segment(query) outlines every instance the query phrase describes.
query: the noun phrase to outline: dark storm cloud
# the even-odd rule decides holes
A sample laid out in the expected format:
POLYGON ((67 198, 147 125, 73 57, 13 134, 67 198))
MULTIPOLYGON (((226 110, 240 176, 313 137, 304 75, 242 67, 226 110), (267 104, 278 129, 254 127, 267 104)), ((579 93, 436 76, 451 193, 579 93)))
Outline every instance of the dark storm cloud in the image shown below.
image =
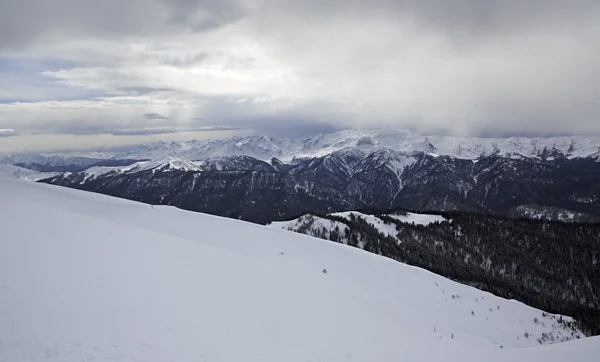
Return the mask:
POLYGON ((150 120, 168 120, 169 118, 157 113, 147 113, 141 116, 144 118, 150 120))

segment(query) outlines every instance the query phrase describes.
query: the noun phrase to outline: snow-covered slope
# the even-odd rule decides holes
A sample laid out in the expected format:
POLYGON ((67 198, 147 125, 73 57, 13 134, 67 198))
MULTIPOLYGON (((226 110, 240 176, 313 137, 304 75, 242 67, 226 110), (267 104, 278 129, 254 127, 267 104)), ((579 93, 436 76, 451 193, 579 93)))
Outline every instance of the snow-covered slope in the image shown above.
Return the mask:
POLYGON ((125 174, 132 174, 148 170, 163 171, 176 170, 187 171, 198 171, 203 170, 197 164, 189 160, 185 159, 167 156, 167 157, 160 158, 148 161, 141 161, 125 166, 116 166, 112 167, 106 166, 95 166, 81 172, 85 175, 84 182, 94 179, 99 176, 110 173, 125 174))
MULTIPOLYGON (((310 228, 311 230, 300 231, 301 233, 318 237, 327 240, 331 240, 331 233, 334 232, 343 235, 348 228, 345 224, 341 222, 308 214, 292 220, 271 223, 267 226, 274 229, 279 229, 291 231, 298 231, 302 228, 310 228)), ((397 232, 395 224, 386 223, 376 216, 362 213, 355 211, 346 212, 332 213, 331 216, 340 217, 350 221, 351 216, 360 217, 380 232, 384 234, 396 238, 397 232)), ((431 223, 445 221, 446 219, 439 215, 412 213, 408 212, 404 214, 398 213, 385 215, 405 223, 409 223, 419 225, 427 225, 431 223)))
POLYGON ((488 156, 496 154, 511 157, 555 157, 559 154, 572 158, 579 157, 600 157, 600 137, 584 136, 537 138, 514 137, 508 138, 495 138, 432 136, 427 136, 404 130, 387 129, 383 130, 348 130, 330 134, 323 134, 301 138, 279 138, 264 136, 255 136, 243 138, 236 137, 229 139, 166 143, 162 142, 143 145, 114 157, 125 159, 152 159, 168 156, 181 157, 193 160, 232 155, 243 155, 269 161, 272 157, 285 161, 301 158, 323 156, 347 148, 355 148, 366 154, 386 149, 409 154, 415 151, 426 152, 433 155, 446 155, 464 159, 475 159, 481 156, 488 156))
POLYGON ((51 177, 57 174, 56 173, 46 172, 39 172, 8 164, 0 164, 0 177, 8 177, 22 179, 30 181, 36 181, 42 179, 51 177))
POLYGON ((391 224, 386 224, 380 219, 375 216, 352 211, 353 212, 345 212, 337 213, 333 214, 333 215, 349 219, 351 215, 358 216, 362 217, 365 221, 372 225, 380 232, 386 235, 394 237, 397 233, 395 225, 391 224))
POLYGON ((402 222, 407 223, 411 223, 417 225, 428 225, 432 223, 438 222, 442 222, 446 220, 445 218, 439 215, 425 214, 421 214, 408 212, 404 214, 396 213, 387 215, 402 222))
POLYGON ((558 340, 579 334, 561 326, 554 317, 515 301, 505 300, 418 269, 348 247, 281 230, 164 207, 146 205, 90 193, 0 177, 0 332, 0 360, 15 362, 42 359, 68 362, 85 360, 108 361, 333 361, 480 361, 483 356, 489 361, 596 361, 600 348, 600 340, 593 338, 541 348, 537 340, 546 332, 558 340))
POLYGON ((134 165, 134 167, 126 167, 125 170, 135 172, 146 170, 157 169, 174 169, 186 171, 198 171, 201 169, 190 160, 167 156, 166 157, 157 159, 150 161, 144 162, 140 162, 134 165))

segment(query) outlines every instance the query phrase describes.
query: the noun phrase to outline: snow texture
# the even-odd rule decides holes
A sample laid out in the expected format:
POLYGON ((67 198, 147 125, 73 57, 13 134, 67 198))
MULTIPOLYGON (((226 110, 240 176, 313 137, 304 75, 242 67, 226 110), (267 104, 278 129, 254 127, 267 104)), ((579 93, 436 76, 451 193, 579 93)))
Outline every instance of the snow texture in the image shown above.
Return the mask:
POLYGON ((15 362, 41 360, 69 362, 90 361, 197 361, 220 362, 245 361, 275 362, 324 361, 332 362, 351 361, 375 362, 400 361, 512 361, 569 362, 597 361, 600 354, 600 338, 588 338, 542 347, 538 341, 545 332, 557 341, 572 334, 554 316, 512 300, 505 300, 425 271, 353 248, 281 230, 171 208, 148 205, 91 193, 0 177, 0 361, 15 362))

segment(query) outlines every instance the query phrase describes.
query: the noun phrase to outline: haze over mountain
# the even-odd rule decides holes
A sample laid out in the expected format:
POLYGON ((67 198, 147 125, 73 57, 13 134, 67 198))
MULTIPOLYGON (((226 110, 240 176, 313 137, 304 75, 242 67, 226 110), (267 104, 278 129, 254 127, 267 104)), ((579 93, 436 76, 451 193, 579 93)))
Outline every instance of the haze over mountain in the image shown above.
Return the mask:
POLYGON ((276 136, 297 137, 355 127, 365 128, 398 127, 425 133, 464 136, 600 135, 599 106, 600 53, 598 49, 600 4, 593 0, 556 1, 528 0, 526 7, 521 1, 439 0, 358 1, 354 0, 113 0, 53 0, 2 1, 0 12, 0 152, 41 152, 122 147, 141 143, 266 134, 276 136))

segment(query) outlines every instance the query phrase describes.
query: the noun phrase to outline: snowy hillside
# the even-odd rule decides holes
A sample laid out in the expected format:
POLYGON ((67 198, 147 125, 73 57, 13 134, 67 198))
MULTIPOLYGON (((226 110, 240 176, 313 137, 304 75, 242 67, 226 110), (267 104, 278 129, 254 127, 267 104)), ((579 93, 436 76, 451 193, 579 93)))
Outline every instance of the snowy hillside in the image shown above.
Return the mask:
POLYGON ((556 317, 514 301, 505 300, 427 272, 355 249, 286 231, 164 207, 142 204, 85 192, 0 177, 0 321, 0 360, 15 362, 42 359, 69 362, 87 360, 110 361, 330 361, 480 361, 483 355, 487 361, 596 361, 600 351, 600 339, 590 338, 548 346, 539 345, 580 336, 556 317))
POLYGON ((415 151, 426 152, 432 155, 445 155, 465 159, 475 159, 482 156, 499 155, 515 158, 525 157, 550 158, 562 155, 570 158, 581 157, 600 157, 600 137, 584 136, 537 138, 514 137, 510 138, 487 138, 469 137, 427 136, 404 130, 387 129, 383 130, 348 130, 330 134, 323 134, 301 138, 278 138, 266 136, 255 136, 243 138, 236 137, 229 139, 166 143, 162 142, 143 145, 114 157, 120 159, 153 159, 168 156, 181 157, 193 160, 233 155, 241 155, 253 157, 262 160, 269 160, 274 157, 284 161, 288 161, 310 157, 319 157, 348 148, 353 148, 367 154, 386 149, 409 154, 415 151))
MULTIPOLYGON (((309 214, 307 214, 293 220, 269 223, 268 227, 274 229, 280 229, 289 231, 293 231, 327 240, 334 240, 339 239, 344 244, 349 244, 349 238, 344 236, 348 229, 347 225, 339 221, 329 219, 309 214), (335 238, 334 235, 339 235, 339 238, 335 238)), ((397 243, 402 243, 402 240, 398 240, 396 236, 398 232, 395 224, 387 223, 379 217, 355 211, 349 211, 329 214, 332 216, 350 220, 355 217, 359 217, 364 220, 382 234, 397 239, 397 243)), ((434 222, 441 222, 445 220, 441 215, 421 214, 408 212, 404 214, 400 213, 384 215, 405 223, 420 225, 427 225, 434 222)), ((358 248, 364 248, 365 240, 358 240, 358 248)))
POLYGON ((8 164, 0 164, 0 177, 8 177, 21 179, 31 181, 35 181, 46 178, 56 175, 56 173, 48 172, 39 172, 32 170, 8 164))

